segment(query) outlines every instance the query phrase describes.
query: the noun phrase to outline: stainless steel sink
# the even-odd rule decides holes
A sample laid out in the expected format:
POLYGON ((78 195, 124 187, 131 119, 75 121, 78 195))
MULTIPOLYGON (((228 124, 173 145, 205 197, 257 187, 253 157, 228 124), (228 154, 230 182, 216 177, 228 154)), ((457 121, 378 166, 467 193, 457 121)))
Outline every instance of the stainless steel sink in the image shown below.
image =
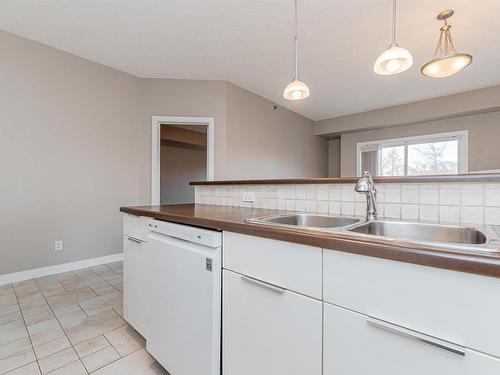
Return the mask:
POLYGON ((269 216, 251 219, 246 220, 252 223, 266 224, 276 226, 299 228, 325 229, 342 227, 354 224, 360 221, 357 219, 335 216, 301 213, 296 214, 286 214, 269 216))
POLYGON ((397 239, 415 241, 428 243, 435 242, 457 244, 466 244, 481 245, 487 243, 487 237, 480 231, 473 228, 457 226, 447 225, 384 221, 371 221, 358 226, 346 229, 350 232, 368 235, 387 237, 397 239))

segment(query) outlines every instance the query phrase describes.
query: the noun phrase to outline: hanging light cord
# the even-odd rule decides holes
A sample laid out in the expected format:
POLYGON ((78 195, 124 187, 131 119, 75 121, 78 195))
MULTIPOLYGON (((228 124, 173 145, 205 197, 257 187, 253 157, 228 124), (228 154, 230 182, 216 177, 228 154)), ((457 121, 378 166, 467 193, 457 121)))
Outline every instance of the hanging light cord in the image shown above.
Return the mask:
POLYGON ((295 56, 295 79, 298 79, 298 21, 297 0, 294 0, 294 36, 295 56))
POLYGON ((396 11, 396 0, 393 0, 393 13, 392 32, 392 45, 396 45, 396 16, 397 18, 396 11))

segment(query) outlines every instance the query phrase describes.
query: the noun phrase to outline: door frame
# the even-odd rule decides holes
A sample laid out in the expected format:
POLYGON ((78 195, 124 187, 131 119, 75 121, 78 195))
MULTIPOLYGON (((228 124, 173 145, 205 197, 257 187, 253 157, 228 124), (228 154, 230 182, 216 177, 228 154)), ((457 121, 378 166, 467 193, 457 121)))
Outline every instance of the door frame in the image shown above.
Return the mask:
POLYGON ((152 154, 151 185, 151 205, 160 205, 160 164, 161 156, 160 147, 161 143, 160 130, 162 124, 185 125, 192 125, 207 126, 207 180, 214 180, 214 147, 215 121, 213 117, 189 117, 167 116, 152 116, 152 141, 151 146, 152 154))

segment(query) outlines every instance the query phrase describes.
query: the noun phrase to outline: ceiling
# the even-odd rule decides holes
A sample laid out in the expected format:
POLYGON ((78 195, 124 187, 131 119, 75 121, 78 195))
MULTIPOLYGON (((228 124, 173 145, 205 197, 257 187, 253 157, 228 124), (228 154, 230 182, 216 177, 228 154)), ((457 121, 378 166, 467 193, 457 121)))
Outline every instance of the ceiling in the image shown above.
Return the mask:
POLYGON ((293 75, 293 0, 134 0, 91 0, 0 0, 0 29, 5 30, 140 77, 227 80, 315 120, 339 116, 500 84, 500 50, 497 39, 500 32, 500 0, 399 0, 398 42, 413 53, 415 64, 411 70, 396 76, 384 77, 372 73, 373 61, 390 43, 391 0, 299 0, 300 76, 311 88, 311 97, 301 102, 288 102, 282 98, 282 91, 293 75), (474 60, 472 67, 452 78, 436 80, 421 76, 418 68, 433 55, 440 25, 435 17, 440 11, 448 8, 455 9, 456 13, 451 20, 457 50, 473 54, 474 60))

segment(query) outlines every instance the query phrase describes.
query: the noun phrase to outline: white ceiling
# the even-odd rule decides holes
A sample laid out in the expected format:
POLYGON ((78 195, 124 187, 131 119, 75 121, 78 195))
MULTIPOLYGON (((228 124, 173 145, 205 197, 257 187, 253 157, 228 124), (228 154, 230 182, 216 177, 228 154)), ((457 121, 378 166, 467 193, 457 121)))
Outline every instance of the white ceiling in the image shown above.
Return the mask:
POLYGON ((399 13, 398 42, 413 53, 415 64, 411 70, 397 76, 381 77, 372 73, 372 65, 378 54, 386 48, 390 40, 391 0, 299 0, 300 76, 311 88, 311 97, 301 102, 288 102, 282 98, 282 90, 293 76, 293 0, 134 0, 50 0, 0 0, 0 28, 91 60, 141 77, 228 80, 315 120, 333 117, 475 89, 500 83, 500 49, 497 44, 500 31, 500 0, 402 0, 398 1, 399 13), (475 60, 469 69, 452 78, 435 80, 421 76, 418 68, 433 55, 440 25, 435 18, 436 14, 448 8, 456 9, 456 14, 451 20, 457 49, 473 54, 475 60))

